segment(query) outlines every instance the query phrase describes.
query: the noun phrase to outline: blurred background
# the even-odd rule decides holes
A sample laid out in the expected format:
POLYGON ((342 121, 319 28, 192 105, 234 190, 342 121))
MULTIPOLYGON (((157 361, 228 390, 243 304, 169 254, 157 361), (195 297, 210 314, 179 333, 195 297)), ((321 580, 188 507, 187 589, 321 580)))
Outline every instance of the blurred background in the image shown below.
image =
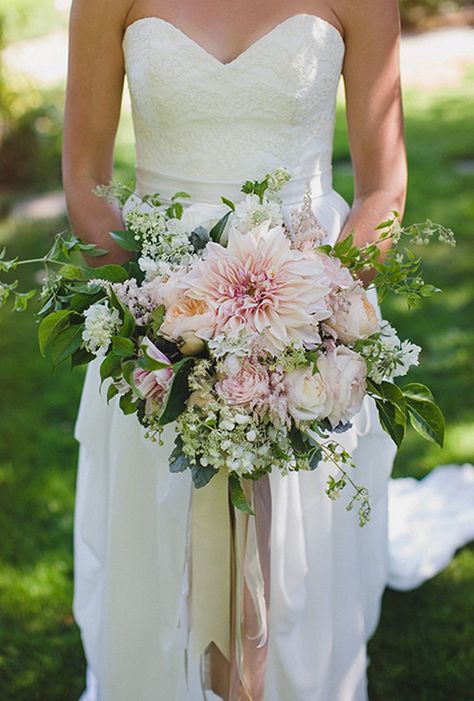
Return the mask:
MULTIPOLYGON (((72 617, 72 529, 77 447, 72 435, 84 372, 61 367, 53 373, 37 351, 33 308, 24 315, 0 311, 0 698, 6 701, 76 701, 84 684, 84 663, 78 631, 72 617)), ((446 292, 427 301, 422 309, 411 314, 396 301, 386 305, 384 313, 402 333, 423 347, 422 370, 411 375, 431 386, 448 419, 447 440, 443 451, 410 435, 397 460, 395 475, 421 477, 436 465, 474 461, 474 377, 472 355, 474 344, 474 249, 472 243, 474 207, 474 6, 466 1, 401 0, 403 22, 402 69, 410 177, 406 223, 430 218, 454 229, 458 242, 456 249, 436 245, 424 251, 427 275, 446 292)), ((33 257, 43 254, 56 232, 67 226, 60 176, 61 131, 67 51, 67 22, 70 0, 0 0, 0 249, 7 244, 9 256, 33 257)), ((370 701, 473 701, 474 654, 474 548, 463 548, 443 573, 410 594, 386 590, 380 627, 370 645, 370 701)), ((133 182, 134 149, 128 98, 125 94, 116 154, 116 179, 133 182)), ((353 193, 341 92, 335 143, 335 186, 349 201, 353 193)), ((22 277, 26 287, 34 280, 31 271, 22 277)))

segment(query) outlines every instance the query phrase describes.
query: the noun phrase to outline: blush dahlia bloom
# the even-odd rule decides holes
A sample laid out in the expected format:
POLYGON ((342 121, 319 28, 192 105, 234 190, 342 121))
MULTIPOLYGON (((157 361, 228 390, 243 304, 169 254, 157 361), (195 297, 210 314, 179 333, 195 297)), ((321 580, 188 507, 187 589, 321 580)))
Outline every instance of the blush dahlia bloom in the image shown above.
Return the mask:
POLYGON ((210 338, 219 333, 239 332, 243 328, 262 334, 263 345, 267 351, 276 354, 292 342, 313 344, 319 342, 318 322, 331 315, 325 300, 330 288, 321 260, 316 256, 305 255, 291 247, 291 243, 280 226, 271 228, 267 221, 243 235, 235 229, 230 231, 227 249, 211 242, 207 247, 204 259, 195 263, 191 271, 183 278, 182 283, 188 296, 205 301, 214 311, 215 323, 199 333, 203 338, 210 338))

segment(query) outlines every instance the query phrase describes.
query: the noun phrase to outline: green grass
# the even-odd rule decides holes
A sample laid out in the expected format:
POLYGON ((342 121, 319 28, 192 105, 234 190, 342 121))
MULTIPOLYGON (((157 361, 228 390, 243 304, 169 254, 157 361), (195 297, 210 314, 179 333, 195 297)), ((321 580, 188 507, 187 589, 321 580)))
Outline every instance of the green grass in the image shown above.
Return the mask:
MULTIPOLYGON (((83 375, 60 367, 53 375, 38 353, 32 314, 10 315, 4 310, 0 312, 0 664, 0 698, 10 701, 70 701, 77 699, 83 684, 84 661, 78 633, 72 619, 72 519, 77 448, 72 435, 83 375)), ((459 242, 456 249, 440 246, 425 250, 427 275, 447 291, 410 315, 400 303, 389 303, 384 311, 404 335, 424 346, 423 367, 412 375, 431 385, 446 413, 448 424, 446 447, 442 450, 424 443, 411 434, 397 460, 396 475, 423 476, 434 464, 472 460, 474 451, 474 394, 471 353, 474 338, 473 287, 474 254, 470 241, 474 216, 474 175, 460 175, 455 167, 459 159, 474 159, 474 136, 471 129, 470 80, 460 89, 430 97, 411 94, 406 99, 407 131, 410 166, 410 193, 406 216, 408 222, 429 217, 454 228, 459 242)), ((468 701, 473 698, 470 680, 474 666, 474 550, 465 547, 443 573, 419 589, 408 593, 386 591, 381 624, 370 646, 371 701, 468 701)), ((32 256, 43 252, 50 238, 65 222, 33 224, 5 221, 0 224, 0 245, 7 242, 12 253, 32 256)), ((336 187, 350 199, 351 189, 344 121, 340 112, 336 135, 336 187)), ((129 116, 121 124, 117 161, 120 178, 131 177, 133 158, 129 116)))

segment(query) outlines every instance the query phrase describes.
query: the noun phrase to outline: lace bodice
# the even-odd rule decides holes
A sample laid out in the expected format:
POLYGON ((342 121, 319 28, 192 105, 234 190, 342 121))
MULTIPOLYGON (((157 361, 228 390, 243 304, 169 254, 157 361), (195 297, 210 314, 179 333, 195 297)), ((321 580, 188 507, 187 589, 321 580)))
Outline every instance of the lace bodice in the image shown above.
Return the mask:
POLYGON ((227 181, 261 177, 272 168, 283 165, 296 177, 304 177, 330 168, 337 93, 344 53, 344 42, 336 27, 314 15, 301 13, 284 20, 229 63, 222 62, 172 24, 159 18, 150 17, 137 20, 127 28, 123 41, 126 73, 132 102, 138 167, 198 180, 227 181))

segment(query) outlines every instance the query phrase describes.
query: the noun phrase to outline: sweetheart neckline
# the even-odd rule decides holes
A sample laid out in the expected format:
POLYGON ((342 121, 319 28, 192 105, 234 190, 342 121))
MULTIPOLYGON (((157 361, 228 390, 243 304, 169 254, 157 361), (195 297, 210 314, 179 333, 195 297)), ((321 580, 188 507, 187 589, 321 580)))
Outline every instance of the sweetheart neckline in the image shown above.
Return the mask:
POLYGON ((124 43, 129 32, 132 28, 145 22, 155 22, 163 24, 180 35, 187 41, 208 57, 221 68, 225 69, 230 67, 242 60, 253 50, 266 40, 270 39, 276 32, 291 22, 302 18, 306 19, 309 18, 316 23, 320 23, 332 30, 339 39, 343 47, 345 47, 344 39, 340 31, 331 23, 319 16, 311 13, 296 13, 284 19, 259 37, 233 59, 227 62, 223 62, 211 52, 176 25, 165 19, 155 16, 151 16, 143 17, 133 21, 126 27, 123 35, 122 44, 124 43))

